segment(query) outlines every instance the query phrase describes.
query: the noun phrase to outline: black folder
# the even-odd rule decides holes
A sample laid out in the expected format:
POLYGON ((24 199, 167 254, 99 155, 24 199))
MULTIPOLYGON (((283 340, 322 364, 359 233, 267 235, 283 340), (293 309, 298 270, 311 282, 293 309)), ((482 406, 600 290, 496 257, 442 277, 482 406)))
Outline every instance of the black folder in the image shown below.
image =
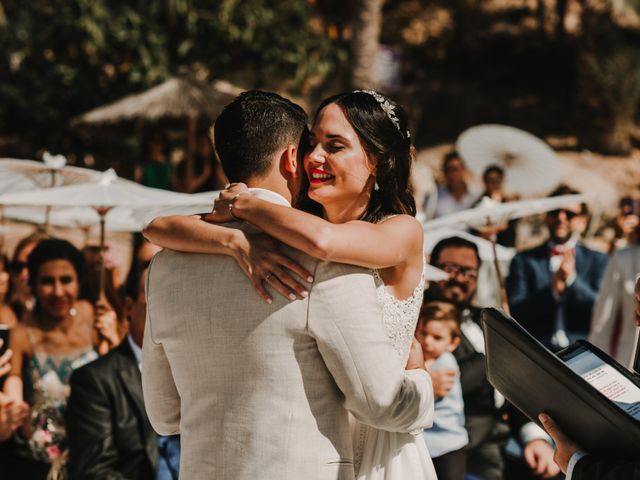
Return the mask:
MULTIPOLYGON (((482 323, 485 341, 487 374, 489 382, 511 403, 533 421, 540 425, 537 417, 540 412, 547 412, 565 433, 588 452, 614 458, 636 460, 640 455, 640 422, 622 409, 568 367, 562 359, 563 351, 554 354, 546 348, 513 319, 500 310, 491 308, 482 311, 482 323)), ((640 379, 596 347, 585 341, 579 343, 626 377, 640 389, 640 379)))

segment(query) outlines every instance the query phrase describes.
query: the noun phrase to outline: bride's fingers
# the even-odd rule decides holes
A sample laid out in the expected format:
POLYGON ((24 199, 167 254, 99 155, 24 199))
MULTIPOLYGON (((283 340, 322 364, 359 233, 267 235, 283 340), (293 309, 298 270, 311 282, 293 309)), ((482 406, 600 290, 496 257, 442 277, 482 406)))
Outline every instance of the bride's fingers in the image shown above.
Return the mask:
POLYGON ((265 282, 272 288, 279 293, 284 297, 290 301, 293 301, 297 299, 295 292, 289 288, 280 280, 276 274, 270 273, 265 278, 265 282))
POLYGON ((286 287, 288 287, 290 293, 287 293, 287 298, 291 299, 290 294, 293 293, 295 297, 300 299, 308 297, 308 291, 305 286, 301 284, 292 277, 288 272, 281 268, 273 269, 272 270, 273 275, 286 287))
POLYGON ((274 260, 278 262, 281 266, 286 268, 308 282, 313 282, 313 277, 311 273, 303 267, 285 255, 278 252, 274 252, 274 260))
POLYGON ((253 276, 252 275, 251 280, 254 288, 262 299, 267 303, 270 304, 274 301, 271 296, 264 287, 263 280, 265 280, 261 277, 257 277, 253 276))

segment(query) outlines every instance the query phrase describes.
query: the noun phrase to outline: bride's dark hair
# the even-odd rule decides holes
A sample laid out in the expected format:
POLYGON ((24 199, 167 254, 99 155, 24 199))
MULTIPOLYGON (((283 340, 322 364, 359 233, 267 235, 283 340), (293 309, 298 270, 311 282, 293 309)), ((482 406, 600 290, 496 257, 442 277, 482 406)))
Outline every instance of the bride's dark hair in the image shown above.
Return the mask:
MULTIPOLYGON (((340 93, 323 101, 316 111, 315 120, 323 108, 332 103, 338 105, 357 134, 368 156, 376 165, 376 181, 379 188, 373 190, 367 208, 360 219, 374 224, 389 215, 398 214, 416 215, 416 209, 409 178, 413 157, 413 149, 407 127, 407 115, 400 105, 388 98, 362 91, 340 93)), ((321 213, 321 206, 305 197, 302 208, 313 213, 321 213)))

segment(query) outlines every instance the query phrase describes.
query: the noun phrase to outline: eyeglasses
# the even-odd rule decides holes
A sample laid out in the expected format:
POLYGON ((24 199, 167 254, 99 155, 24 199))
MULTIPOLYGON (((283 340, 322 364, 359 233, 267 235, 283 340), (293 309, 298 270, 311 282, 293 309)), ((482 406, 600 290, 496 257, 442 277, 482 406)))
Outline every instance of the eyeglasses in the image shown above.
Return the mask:
POLYGON ((565 215, 568 221, 569 220, 570 220, 576 217, 576 216, 580 214, 574 211, 563 209, 557 209, 549 212, 548 214, 553 217, 558 217, 562 211, 565 215))
POLYGON ((439 265, 442 270, 451 275, 456 276, 460 275, 467 280, 472 281, 477 279, 478 275, 478 269, 470 267, 464 267, 455 263, 446 262, 439 265))
POLYGON ((29 266, 26 262, 19 261, 15 261, 11 263, 10 267, 11 271, 15 274, 19 274, 25 269, 29 266))

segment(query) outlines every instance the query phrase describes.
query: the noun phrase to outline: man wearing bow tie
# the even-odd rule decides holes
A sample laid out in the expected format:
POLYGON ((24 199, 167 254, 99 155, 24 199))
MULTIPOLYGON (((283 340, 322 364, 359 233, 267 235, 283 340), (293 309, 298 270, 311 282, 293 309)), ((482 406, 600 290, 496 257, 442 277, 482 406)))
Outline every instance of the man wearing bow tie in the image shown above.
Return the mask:
MULTIPOLYGON (((517 254, 512 261, 506 285, 511 315, 536 338, 552 350, 558 350, 567 346, 574 340, 587 337, 593 308, 606 266, 607 257, 578 243, 578 239, 586 224, 587 212, 586 204, 576 205, 552 211, 547 214, 545 220, 549 233, 549 240, 537 247, 517 254)), ((553 192, 551 196, 574 194, 579 193, 563 185, 553 192)))

